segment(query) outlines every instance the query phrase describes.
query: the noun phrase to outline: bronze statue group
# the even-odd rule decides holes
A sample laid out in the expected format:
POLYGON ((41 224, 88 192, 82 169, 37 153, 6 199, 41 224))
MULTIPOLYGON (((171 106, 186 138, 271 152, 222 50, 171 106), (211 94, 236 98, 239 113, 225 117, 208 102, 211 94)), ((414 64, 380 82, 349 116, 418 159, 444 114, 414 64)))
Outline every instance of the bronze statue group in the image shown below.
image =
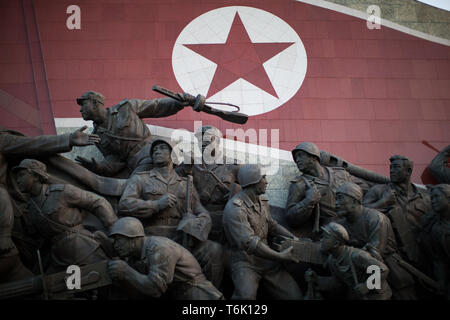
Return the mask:
POLYGON ((413 162, 405 156, 393 155, 390 159, 390 177, 384 183, 340 166, 332 166, 324 160, 324 154, 313 142, 302 142, 291 152, 299 174, 291 179, 285 208, 273 208, 265 195, 268 184, 263 167, 257 164, 219 164, 208 160, 217 157, 222 134, 216 127, 204 126, 195 133, 203 157, 200 163, 174 164, 172 159, 173 143, 168 139, 153 136, 142 119, 168 116, 195 104, 195 98, 184 94, 183 99, 125 100, 110 108, 104 108, 104 96, 90 90, 77 99, 83 119, 94 122, 92 134, 83 133, 85 127, 68 134, 31 137, 6 129, 0 130, 0 298, 38 299, 42 298, 89 299, 172 299, 195 300, 244 299, 362 299, 367 300, 450 299, 450 176, 447 162, 450 151, 448 146, 432 162, 430 170, 441 184, 426 186, 411 183, 413 162), (81 290, 70 291, 55 279, 72 264, 81 267, 81 290), (105 157, 103 161, 78 157, 75 162, 57 155, 87 145, 95 145, 105 157))

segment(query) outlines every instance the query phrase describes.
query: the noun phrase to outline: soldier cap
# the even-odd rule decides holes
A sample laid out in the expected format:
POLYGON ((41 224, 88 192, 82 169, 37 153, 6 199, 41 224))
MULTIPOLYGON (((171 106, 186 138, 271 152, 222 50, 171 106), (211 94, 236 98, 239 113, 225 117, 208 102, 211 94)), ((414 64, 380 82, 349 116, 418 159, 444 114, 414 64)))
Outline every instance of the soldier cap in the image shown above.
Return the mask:
POLYGON ((129 238, 144 237, 145 235, 144 229, 142 224, 137 218, 131 217, 124 217, 117 220, 112 227, 109 236, 120 235, 125 236, 129 238))
POLYGON ((345 228, 341 225, 337 223, 333 222, 330 222, 330 223, 323 227, 321 227, 321 228, 325 234, 326 233, 332 236, 333 238, 341 243, 346 243, 349 241, 349 237, 348 233, 345 228))
POLYGON ((443 193, 446 197, 450 198, 450 185, 448 184, 439 184, 437 185, 433 185, 429 188, 432 189, 430 190, 437 189, 443 193))
POLYGON ((153 140, 150 148, 149 155, 151 156, 153 152, 154 147, 159 144, 164 143, 168 145, 171 151, 173 150, 172 142, 168 139, 164 138, 158 138, 154 140, 153 140))
POLYGON ((11 170, 15 173, 20 170, 23 169, 27 169, 35 173, 40 176, 46 180, 50 179, 49 178, 45 164, 37 160, 33 159, 25 159, 20 162, 18 166, 15 167, 11 170))
POLYGON ((245 164, 239 169, 238 174, 238 180, 240 184, 242 187, 246 187, 250 185, 258 183, 262 178, 264 174, 262 173, 260 165, 256 164, 245 164))
POLYGON ((77 104, 81 106, 83 102, 83 100, 93 100, 98 102, 104 105, 105 100, 104 96, 100 93, 92 91, 87 91, 82 94, 81 97, 77 98, 77 104))
POLYGON ((295 161, 295 154, 299 151, 301 150, 309 154, 310 155, 317 157, 317 158, 320 162, 321 157, 319 148, 313 143, 311 142, 303 142, 298 145, 292 150, 292 155, 295 161))
POLYGON ((218 137, 220 140, 222 137, 222 133, 219 129, 215 127, 210 125, 205 125, 207 126, 203 126, 196 131, 195 133, 195 137, 198 139, 202 137, 205 132, 207 132, 212 135, 218 137))
POLYGON ((336 193, 341 193, 349 196, 359 201, 359 203, 362 203, 363 196, 363 192, 361 188, 361 187, 354 183, 350 182, 345 182, 337 189, 336 193))

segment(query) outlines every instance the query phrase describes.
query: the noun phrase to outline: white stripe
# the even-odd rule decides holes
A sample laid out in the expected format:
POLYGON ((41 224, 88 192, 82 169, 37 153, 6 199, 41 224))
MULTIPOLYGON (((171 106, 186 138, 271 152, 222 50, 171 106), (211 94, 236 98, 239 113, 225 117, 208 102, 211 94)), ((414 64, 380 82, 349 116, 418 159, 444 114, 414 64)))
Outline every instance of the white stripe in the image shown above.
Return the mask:
MULTIPOLYGON (((270 156, 270 158, 294 162, 290 151, 270 147, 230 140, 231 139, 224 139, 224 145, 226 149, 233 147, 238 151, 245 151, 251 154, 265 156, 270 156)), ((92 121, 86 121, 81 118, 55 118, 55 126, 58 128, 76 128, 84 126, 92 127, 92 121)), ((152 133, 153 134, 167 138, 171 138, 174 131, 180 129, 175 129, 151 125, 147 125, 152 133)), ((183 129, 188 134, 192 137, 194 133, 183 129)))
MULTIPOLYGON (((339 12, 362 19, 367 21, 368 13, 364 12, 351 8, 330 2, 323 0, 296 0, 296 1, 320 7, 339 12)), ((438 37, 431 35, 406 27, 385 19, 381 18, 381 25, 394 29, 398 31, 424 39, 433 42, 445 45, 450 47, 450 40, 438 37)))

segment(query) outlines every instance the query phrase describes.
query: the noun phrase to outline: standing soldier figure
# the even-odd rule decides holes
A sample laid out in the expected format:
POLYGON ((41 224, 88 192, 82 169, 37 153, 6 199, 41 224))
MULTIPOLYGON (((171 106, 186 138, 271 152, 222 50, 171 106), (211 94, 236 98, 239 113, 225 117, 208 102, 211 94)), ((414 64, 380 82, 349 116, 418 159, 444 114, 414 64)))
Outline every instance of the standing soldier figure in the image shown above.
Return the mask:
POLYGON ((90 160, 80 157, 75 158, 84 166, 94 172, 104 176, 113 176, 127 178, 135 171, 150 170, 152 162, 148 150, 152 137, 150 131, 142 118, 157 118, 169 116, 175 114, 188 105, 192 105, 196 102, 186 96, 186 102, 182 103, 170 98, 165 98, 149 100, 125 99, 118 104, 110 108, 104 108, 105 97, 97 92, 89 91, 84 93, 77 99, 77 103, 80 107, 80 111, 84 120, 92 120, 94 127, 93 133, 100 136, 101 142, 96 145, 105 158, 103 162, 98 162, 94 159, 90 160))
POLYGON ((348 299, 369 300, 390 300, 392 292, 386 280, 389 270, 385 264, 373 257, 367 252, 363 250, 345 245, 349 240, 349 236, 343 225, 332 222, 322 228, 323 232, 321 243, 321 251, 328 256, 324 266, 328 267, 332 275, 331 277, 318 277, 314 271, 309 271, 305 273, 305 277, 308 282, 313 282, 317 285, 318 290, 329 291, 338 291, 346 288, 348 299), (379 288, 369 288, 368 283, 368 273, 369 267, 379 269, 379 288))
POLYGON ((171 156, 172 148, 171 143, 163 139, 157 139, 151 144, 150 153, 153 160, 154 168, 150 171, 138 172, 130 178, 119 202, 119 214, 126 216, 132 216, 141 220, 144 226, 146 234, 164 236, 181 243, 192 252, 199 262, 208 279, 217 287, 220 283, 223 275, 222 246, 215 242, 207 240, 211 227, 211 218, 200 202, 198 194, 192 183, 185 178, 178 175, 174 170, 171 156))
POLYGON ((300 174, 297 178, 291 181, 286 208, 286 216, 289 226, 294 229, 295 235, 300 236, 314 238, 320 231, 319 227, 337 219, 335 205, 335 193, 338 187, 347 181, 353 181, 359 184, 365 184, 362 180, 352 176, 343 168, 337 167, 325 167, 320 164, 320 151, 314 143, 308 142, 303 142, 292 150, 292 154, 299 170, 300 174))
POLYGON ((50 248, 51 263, 48 271, 54 272, 63 271, 70 265, 84 265, 108 259, 106 251, 108 247, 103 248, 100 241, 104 240, 107 236, 101 237, 100 233, 93 234, 83 227, 82 222, 84 217, 81 210, 90 211, 100 219, 105 227, 109 230, 117 218, 110 204, 102 197, 91 192, 86 191, 69 184, 48 184, 47 181, 49 177, 46 171, 46 166, 42 162, 31 159, 26 159, 13 169, 17 176, 17 183, 22 193, 29 194, 28 211, 29 218, 36 233, 50 243, 50 248))
POLYGON ((421 230, 424 215, 431 210, 431 205, 430 198, 427 192, 419 189, 410 181, 413 168, 413 162, 409 159, 403 156, 395 155, 390 158, 390 184, 378 185, 371 188, 365 196, 362 204, 367 207, 377 209, 385 213, 389 218, 395 234, 400 253, 408 262, 418 267, 422 266, 423 262, 419 246, 416 240, 418 235, 421 230))
MULTIPOLYGON (((14 281, 31 276, 32 274, 23 264, 19 256, 19 252, 12 238, 15 215, 20 216, 21 212, 17 212, 18 208, 15 204, 8 191, 7 181, 10 173, 8 169, 8 162, 15 162, 25 157, 52 155, 57 153, 70 151, 73 146, 84 146, 91 145, 99 141, 98 135, 91 135, 81 132, 87 128, 84 127, 74 132, 55 136, 47 135, 35 137, 27 137, 17 132, 5 129, 0 127, 0 283, 8 281, 14 281)), ((17 222, 16 226, 21 225, 17 222)))
POLYGON ((446 297, 447 300, 450 300, 450 184, 439 184, 432 187, 431 192, 432 212, 425 218, 425 227, 420 239, 426 250, 427 256, 432 262, 434 275, 441 286, 440 294, 446 297))
POLYGON ((146 236, 142 224, 138 219, 131 217, 120 218, 112 227, 110 237, 114 238, 114 247, 121 259, 128 259, 128 263, 123 260, 111 260, 108 265, 108 270, 112 279, 123 289, 132 293, 157 298, 163 295, 167 298, 185 300, 215 300, 222 299, 223 295, 206 279, 199 264, 193 255, 181 245, 165 237, 153 236, 146 236))
POLYGON ((387 265, 390 271, 387 280, 393 291, 393 298, 409 300, 417 298, 414 287, 415 281, 411 274, 399 265, 396 259, 401 259, 398 252, 395 236, 388 218, 379 211, 362 206, 363 192, 359 186, 350 182, 346 182, 336 191, 336 207, 337 213, 340 218, 336 222, 344 226, 349 235, 348 245, 365 250, 373 256, 387 265))
POLYGON ((237 176, 240 165, 236 164, 225 164, 223 154, 219 151, 219 147, 222 137, 220 130, 212 126, 202 126, 195 134, 197 140, 202 152, 202 163, 193 165, 182 163, 177 169, 177 173, 183 176, 190 174, 193 176, 194 185, 199 194, 201 203, 208 211, 212 220, 212 228, 210 234, 210 239, 221 243, 225 243, 225 237, 222 222, 223 211, 228 200, 235 194, 241 190, 241 188, 237 180, 237 176))
POLYGON ((302 299, 302 293, 292 276, 283 268, 280 262, 285 261, 299 262, 293 254, 292 246, 281 252, 273 251, 268 244, 268 236, 280 235, 291 238, 296 238, 289 231, 274 221, 270 214, 270 210, 267 198, 263 196, 266 190, 267 184, 266 177, 262 174, 259 166, 248 164, 239 169, 238 179, 243 189, 228 201, 223 216, 223 223, 226 236, 231 249, 232 273, 232 278, 234 285, 233 299, 256 299, 260 279, 275 299, 302 299))

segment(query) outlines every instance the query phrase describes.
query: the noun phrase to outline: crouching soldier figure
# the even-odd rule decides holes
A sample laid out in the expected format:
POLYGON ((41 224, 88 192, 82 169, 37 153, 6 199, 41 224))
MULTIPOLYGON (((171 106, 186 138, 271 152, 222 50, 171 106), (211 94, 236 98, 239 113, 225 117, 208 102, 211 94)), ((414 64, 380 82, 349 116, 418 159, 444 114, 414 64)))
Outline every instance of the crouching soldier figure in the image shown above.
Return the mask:
POLYGON ((121 259, 128 259, 129 263, 123 260, 111 260, 108 265, 108 270, 112 279, 122 288, 132 294, 142 295, 157 298, 163 296, 170 299, 191 300, 215 300, 222 299, 223 295, 206 279, 198 262, 192 254, 182 246, 166 237, 152 236, 145 236, 143 225, 138 219, 131 217, 119 218, 112 228, 110 234, 114 241, 114 248, 121 259))
POLYGON ((232 299, 256 299, 260 280, 262 280, 271 295, 277 299, 302 299, 302 292, 292 277, 282 266, 280 261, 288 261, 299 262, 293 254, 293 246, 281 252, 273 251, 268 244, 268 236, 280 235, 291 238, 296 238, 289 231, 274 221, 270 214, 270 210, 267 198, 261 196, 266 192, 267 182, 258 165, 249 164, 239 168, 238 179, 243 189, 228 201, 224 211, 223 222, 226 237, 231 249, 232 278, 235 288, 232 299))
POLYGON ((345 245, 349 240, 349 236, 343 225, 332 222, 322 228, 323 232, 321 243, 321 251, 328 256, 324 266, 328 267, 332 275, 331 277, 325 277, 317 276, 314 271, 307 271, 305 274, 306 281, 315 283, 318 290, 329 291, 338 291, 341 289, 347 290, 347 299, 358 300, 390 300, 392 293, 386 279, 389 271, 386 265, 380 261, 374 258, 366 251, 345 245), (380 271, 379 288, 370 289, 367 282, 369 274, 367 273, 369 266, 380 271))
POLYGON ((46 166, 42 162, 31 159, 25 159, 13 170, 17 175, 17 182, 21 192, 29 195, 28 210, 29 220, 34 233, 50 244, 50 265, 47 271, 52 272, 62 271, 70 265, 85 265, 107 259, 108 248, 106 235, 100 232, 92 233, 82 226, 83 217, 82 208, 95 214, 108 230, 118 218, 111 206, 104 198, 91 192, 86 191, 69 184, 48 184, 47 181, 49 177, 46 171, 46 166))

